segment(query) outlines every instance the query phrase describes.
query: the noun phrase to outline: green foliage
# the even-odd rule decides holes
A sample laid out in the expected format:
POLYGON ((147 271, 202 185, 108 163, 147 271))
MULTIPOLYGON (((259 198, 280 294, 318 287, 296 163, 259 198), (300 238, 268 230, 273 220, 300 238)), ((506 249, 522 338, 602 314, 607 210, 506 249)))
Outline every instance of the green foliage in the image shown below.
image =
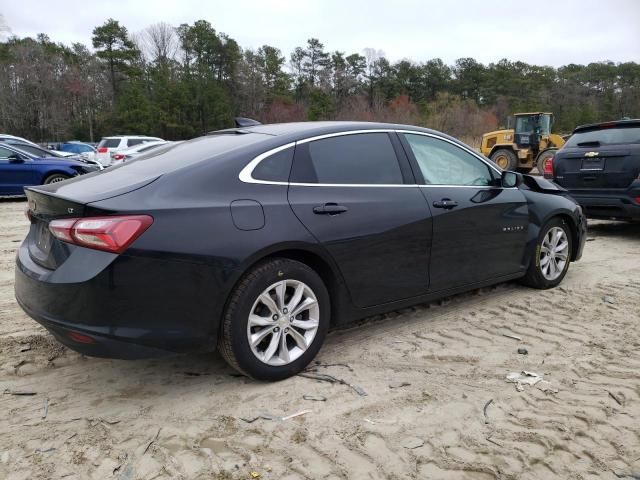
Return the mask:
POLYGON ((315 88, 311 90, 309 97, 308 120, 312 121, 321 120, 327 120, 331 118, 334 112, 335 108, 333 100, 329 94, 320 89, 315 88))

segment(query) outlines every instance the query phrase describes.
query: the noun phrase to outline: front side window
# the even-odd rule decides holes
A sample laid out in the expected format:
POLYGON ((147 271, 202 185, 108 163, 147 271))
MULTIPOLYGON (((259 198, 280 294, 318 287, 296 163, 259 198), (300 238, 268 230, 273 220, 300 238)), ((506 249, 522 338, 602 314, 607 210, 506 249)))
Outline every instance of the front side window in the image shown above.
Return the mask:
POLYGON ((492 184, 493 178, 487 165, 476 157, 457 146, 443 140, 428 136, 413 134, 404 134, 415 157, 426 184, 443 185, 487 186, 492 184))
POLYGON ((0 147, 0 159, 8 159, 11 155, 15 155, 15 152, 3 147, 0 147))
POLYGON ((403 184, 403 176, 391 141, 387 133, 365 133, 344 135, 317 140, 297 145, 296 150, 292 182, 301 183, 342 184, 367 184, 371 185, 390 184, 403 184))
POLYGON ((43 158, 48 156, 53 158, 54 154, 30 145, 20 144, 22 145, 16 145, 16 147, 23 151, 24 151, 33 155, 37 157, 43 158))

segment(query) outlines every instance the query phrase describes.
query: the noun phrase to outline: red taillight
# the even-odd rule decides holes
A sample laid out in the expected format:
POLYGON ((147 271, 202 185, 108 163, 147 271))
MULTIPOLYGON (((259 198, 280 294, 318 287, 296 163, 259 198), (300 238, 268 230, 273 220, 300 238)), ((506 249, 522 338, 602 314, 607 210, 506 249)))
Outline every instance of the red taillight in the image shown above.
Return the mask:
POLYGON ((108 148, 106 147, 101 147, 99 148, 98 149, 98 153, 106 153, 108 152, 108 148))
POLYGON ((71 235, 71 230, 73 226, 77 219, 60 219, 51 221, 49 225, 49 229, 54 236, 60 240, 70 243, 75 243, 71 235))
POLYGON ((110 157, 114 160, 118 160, 119 161, 124 159, 125 155, 123 154, 114 154, 110 157))
POLYGON ((90 344, 94 343, 94 339, 91 337, 74 331, 70 331, 69 334, 69 338, 78 343, 86 344, 90 344))
POLYGON ((153 223, 153 217, 146 215, 134 215, 131 216, 95 217, 54 220, 50 222, 49 229, 54 236, 62 241, 89 248, 116 253, 122 253, 153 223))
POLYGON ((543 170, 543 174, 544 178, 553 178, 554 176, 553 161, 553 157, 550 157, 545 161, 543 170))
POLYGON ((636 203, 640 204, 640 196, 636 196, 638 197, 634 197, 636 198, 634 199, 636 203))

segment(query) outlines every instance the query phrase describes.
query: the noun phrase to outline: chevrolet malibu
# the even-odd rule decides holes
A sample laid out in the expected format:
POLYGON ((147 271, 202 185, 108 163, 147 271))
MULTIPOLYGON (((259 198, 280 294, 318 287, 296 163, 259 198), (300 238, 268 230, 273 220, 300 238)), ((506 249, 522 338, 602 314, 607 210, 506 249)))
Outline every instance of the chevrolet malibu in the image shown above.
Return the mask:
POLYGON ((21 307, 65 345, 87 355, 117 358, 142 358, 166 354, 217 349, 236 370, 257 379, 278 380, 298 373, 317 355, 329 328, 363 317, 514 279, 541 290, 559 285, 572 262, 581 258, 587 224, 579 206, 558 186, 543 179, 505 171, 450 136, 424 128, 376 123, 325 122, 250 126, 221 131, 147 154, 129 163, 69 181, 26 188, 31 228, 17 255, 15 294, 21 307))

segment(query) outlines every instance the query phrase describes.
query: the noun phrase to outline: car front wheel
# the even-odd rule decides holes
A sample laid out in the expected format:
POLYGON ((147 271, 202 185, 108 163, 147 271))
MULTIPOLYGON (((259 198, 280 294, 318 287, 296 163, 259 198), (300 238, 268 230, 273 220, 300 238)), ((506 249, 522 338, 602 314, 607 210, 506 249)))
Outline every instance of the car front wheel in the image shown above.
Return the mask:
POLYGON ((45 185, 49 184, 56 183, 69 179, 70 177, 66 175, 62 174, 53 174, 51 175, 45 179, 44 183, 45 185))
POLYGON ((530 265, 522 282, 527 285, 535 288, 544 289, 555 287, 562 281, 569 267, 572 249, 572 240, 570 228, 565 220, 558 218, 553 218, 542 227, 530 265))
POLYGON ((329 295, 323 282, 316 272, 303 263, 288 259, 275 259, 259 265, 244 276, 232 293, 224 315, 218 348, 225 360, 238 371, 255 379, 273 381, 284 379, 300 372, 317 354, 325 338, 330 323, 330 304, 329 295))

